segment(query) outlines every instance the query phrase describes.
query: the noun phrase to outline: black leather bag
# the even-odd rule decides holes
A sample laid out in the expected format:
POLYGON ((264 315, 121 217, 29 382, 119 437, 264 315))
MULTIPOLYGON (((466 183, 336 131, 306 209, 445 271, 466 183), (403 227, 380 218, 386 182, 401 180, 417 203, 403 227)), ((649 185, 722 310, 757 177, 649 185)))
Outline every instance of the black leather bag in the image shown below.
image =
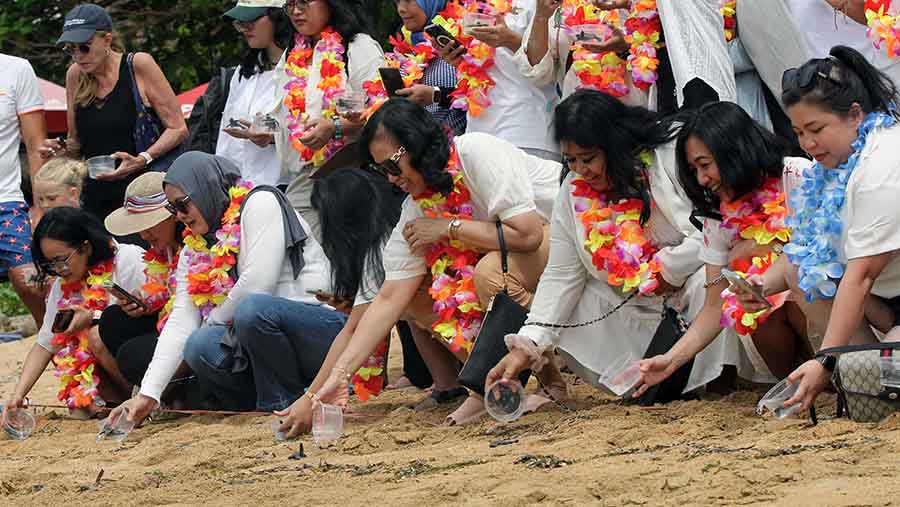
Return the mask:
MULTIPOLYGON (((675 310, 664 304, 663 319, 659 325, 643 357, 647 359, 658 355, 667 353, 681 338, 687 329, 687 325, 675 310)), ((667 403, 684 397, 682 393, 688 381, 692 371, 694 359, 692 358, 664 381, 648 389, 636 402, 642 406, 651 406, 657 403, 667 403)))
MULTIPOLYGON (((465 363, 458 376, 458 380, 460 384, 475 392, 483 395, 487 375, 492 368, 497 365, 508 352, 504 339, 507 334, 516 333, 526 321, 528 310, 514 301, 509 295, 506 280, 508 273, 508 253, 502 229, 502 223, 498 220, 496 224, 501 256, 501 265, 504 282, 504 289, 492 297, 485 314, 481 328, 465 363)), ((526 385, 531 374, 531 370, 525 370, 518 375, 522 385, 526 385)))

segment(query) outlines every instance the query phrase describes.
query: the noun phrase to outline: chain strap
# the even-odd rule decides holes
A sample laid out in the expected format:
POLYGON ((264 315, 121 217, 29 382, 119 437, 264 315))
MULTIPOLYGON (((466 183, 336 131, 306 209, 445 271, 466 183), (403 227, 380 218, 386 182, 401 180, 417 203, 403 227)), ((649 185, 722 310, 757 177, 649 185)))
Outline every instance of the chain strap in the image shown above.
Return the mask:
POLYGON ((525 322, 524 326, 533 325, 546 328, 565 329, 584 327, 592 325, 604 320, 612 315, 629 302, 638 292, 634 291, 623 300, 605 314, 597 318, 590 321, 574 324, 555 324, 539 322, 525 322))

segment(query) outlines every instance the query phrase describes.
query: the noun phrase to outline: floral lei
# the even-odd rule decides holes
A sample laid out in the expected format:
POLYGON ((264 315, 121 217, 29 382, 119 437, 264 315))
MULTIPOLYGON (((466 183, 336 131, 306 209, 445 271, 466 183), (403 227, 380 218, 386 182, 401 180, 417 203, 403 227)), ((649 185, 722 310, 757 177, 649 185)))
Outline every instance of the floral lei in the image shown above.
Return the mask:
POLYGON ((444 28, 468 49, 458 68, 458 81, 457 88, 450 96, 454 98, 451 107, 467 111, 473 117, 481 116, 482 111, 492 105, 488 95, 496 83, 488 74, 488 70, 493 67, 496 50, 462 31, 461 24, 466 12, 478 12, 486 6, 493 15, 502 16, 512 11, 512 6, 510 0, 461 0, 448 2, 444 10, 433 18, 432 22, 444 28))
MULTIPOLYGON (((615 97, 622 97, 628 94, 628 86, 626 82, 626 61, 621 58, 613 51, 608 51, 601 53, 594 53, 581 44, 574 44, 572 50, 572 68, 579 80, 579 88, 597 89, 615 97)), ((564 0, 556 23, 562 23, 561 28, 574 35, 576 26, 593 25, 606 26, 611 25, 622 28, 618 10, 610 11, 602 11, 591 3, 584 0, 564 0)), ((606 32, 611 36, 612 30, 606 32)))
MULTIPOLYGON (((643 202, 639 199, 623 199, 613 204, 606 194, 594 190, 579 174, 572 179, 572 192, 575 215, 585 228, 585 238, 584 247, 591 256, 593 264, 598 271, 607 273, 607 282, 613 286, 621 286, 624 294, 636 289, 641 295, 651 294, 659 285, 657 277, 660 267, 655 255, 658 250, 646 236, 640 218, 643 202)), ((650 153, 644 152, 639 156, 645 167, 650 165, 650 153)))
MULTIPOLYGON (((404 86, 409 87, 418 82, 424 76, 424 71, 428 64, 436 55, 436 51, 428 40, 412 45, 411 40, 411 33, 406 28, 402 28, 401 33, 388 37, 395 51, 384 54, 385 66, 399 69, 403 78, 404 86)), ((374 79, 365 82, 363 86, 370 101, 369 114, 388 98, 379 74, 374 79)))
MULTIPOLYGON (((735 239, 752 239, 759 245, 767 245, 775 241, 785 244, 789 242, 791 237, 791 230, 786 224, 787 216, 784 193, 781 189, 781 182, 779 178, 771 177, 766 180, 761 188, 748 195, 734 201, 720 204, 720 212, 723 217, 720 227, 731 231, 735 239)), ((732 291, 726 288, 721 294, 723 301, 721 323, 723 327, 734 327, 739 334, 750 334, 762 324, 770 313, 768 309, 757 312, 745 312, 732 291)), ((756 257, 739 265, 731 266, 743 277, 764 273, 778 257, 777 253, 771 252, 762 257, 756 257)))
POLYGON ((724 33, 726 42, 732 41, 736 35, 736 0, 722 0, 722 4, 720 11, 723 16, 724 22, 724 33))
POLYGON ((799 284, 808 301, 833 298, 838 290, 836 281, 844 275, 844 264, 840 262, 834 245, 838 244, 843 227, 840 212, 845 200, 847 184, 856 166, 869 134, 878 129, 893 126, 896 122, 894 116, 881 112, 868 113, 858 129, 858 137, 851 145, 854 151, 844 163, 833 169, 826 169, 818 162, 802 174, 802 183, 791 192, 790 203, 796 214, 788 219, 793 231, 792 241, 783 248, 790 262, 798 267, 799 284))
POLYGON ((240 180, 228 191, 231 202, 221 218, 221 226, 215 234, 217 243, 209 248, 206 240, 203 236, 194 234, 189 228, 185 230, 183 254, 188 256, 187 291, 192 301, 200 311, 202 317, 205 321, 213 309, 223 303, 235 283, 228 273, 236 266, 241 237, 240 214, 241 206, 253 186, 249 181, 240 180))
POLYGON ((630 44, 629 55, 627 59, 628 68, 631 72, 634 85, 645 92, 655 83, 658 77, 658 67, 660 62, 656 52, 664 45, 661 39, 662 25, 655 0, 634 0, 631 12, 625 23, 626 31, 626 41, 630 44))
MULTIPOLYGON (((60 380, 59 400, 64 401, 69 408, 81 408, 90 406, 98 396, 98 388, 100 380, 95 368, 96 358, 89 348, 88 341, 88 328, 73 334, 57 333, 52 340, 52 344, 60 349, 52 357, 56 368, 55 376, 60 380)), ((63 310, 75 306, 80 306, 90 311, 103 310, 108 306, 109 296, 103 285, 113 277, 114 260, 108 260, 90 268, 86 280, 61 284, 62 295, 57 303, 57 310, 63 310)))
POLYGON ((322 108, 322 118, 329 118, 336 113, 336 99, 345 93, 345 49, 340 35, 329 26, 322 33, 313 50, 310 46, 312 40, 299 34, 295 35, 295 45, 288 55, 285 64, 285 72, 292 78, 285 86, 287 93, 284 99, 284 103, 288 110, 288 128, 292 147, 298 151, 302 160, 311 163, 316 167, 320 166, 344 145, 344 141, 331 139, 323 148, 315 151, 298 141, 311 129, 306 125, 310 118, 306 108, 306 91, 310 72, 309 67, 314 52, 321 56, 319 89, 323 91, 322 108))
POLYGON ((360 401, 367 401, 370 397, 379 395, 382 390, 384 385, 384 375, 388 350, 388 340, 383 340, 374 351, 355 373, 351 379, 354 392, 360 401))
MULTIPOLYGON (((441 241, 432 245, 425 256, 432 276, 432 284, 428 291, 434 301, 433 309, 438 318, 431 328, 449 342, 449 347, 452 352, 463 350, 469 351, 482 323, 484 313, 475 291, 474 280, 475 266, 483 254, 459 241, 441 241)), ((473 212, 469 191, 464 180, 456 148, 451 145, 451 153, 446 170, 452 177, 454 186, 448 195, 429 190, 413 198, 428 217, 458 218, 462 220, 471 220, 473 212)))
POLYGON ((892 8, 891 0, 866 0, 864 8, 868 27, 867 33, 876 48, 880 49, 884 45, 885 52, 888 57, 895 57, 900 56, 900 18, 896 8, 892 8))
POLYGON ((152 249, 146 251, 143 257, 145 264, 144 272, 146 283, 141 287, 146 296, 146 301, 152 312, 159 312, 157 330, 161 332, 171 312, 174 303, 176 283, 176 272, 181 249, 179 248, 169 260, 168 253, 162 253, 152 249))

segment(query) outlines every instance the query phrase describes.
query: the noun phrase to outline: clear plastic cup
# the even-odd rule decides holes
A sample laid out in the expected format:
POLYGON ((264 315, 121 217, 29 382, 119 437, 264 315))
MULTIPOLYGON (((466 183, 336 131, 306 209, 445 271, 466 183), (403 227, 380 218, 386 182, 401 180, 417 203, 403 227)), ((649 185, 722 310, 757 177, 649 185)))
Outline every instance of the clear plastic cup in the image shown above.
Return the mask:
POLYGON ((279 431, 279 427, 284 423, 280 420, 276 420, 271 423, 271 427, 276 441, 282 442, 287 440, 286 433, 282 431, 279 431))
POLYGON ((512 422, 519 418, 525 410, 526 406, 526 396, 524 388, 520 382, 516 380, 504 381, 500 380, 487 387, 484 398, 485 408, 489 415, 500 422, 512 422))
POLYGON ((256 133, 265 133, 272 134, 278 131, 278 123, 274 118, 267 114, 257 113, 251 125, 251 132, 256 133))
POLYGON ((355 113, 363 113, 365 110, 365 96, 366 95, 348 90, 336 99, 336 110, 338 113, 343 115, 355 113))
POLYGON ((101 156, 90 157, 86 162, 90 178, 95 179, 100 175, 112 173, 115 171, 116 158, 106 155, 101 156))
POLYGON ((112 420, 108 417, 98 423, 100 430, 97 436, 97 441, 108 440, 114 440, 118 442, 124 441, 135 427, 134 423, 128 420, 129 411, 125 407, 118 417, 112 420))
POLYGON ((786 408, 783 403, 796 393, 799 383, 789 383, 788 379, 784 379, 769 390, 760 400, 757 407, 757 414, 762 415, 767 408, 770 411, 779 419, 783 419, 798 411, 801 408, 799 403, 786 408))
POLYGON ((600 375, 599 380, 617 396, 624 396, 632 390, 639 381, 641 376, 640 369, 640 360, 630 354, 625 354, 613 361, 600 375))
POLYGON ((900 357, 880 357, 880 369, 881 385, 885 387, 894 388, 900 388, 900 357))
POLYGON ((600 23, 596 24, 592 24, 576 25, 568 27, 567 30, 574 35, 576 44, 600 45, 608 41, 612 36, 612 30, 605 24, 600 23))
POLYGON ((497 20, 495 15, 490 13, 468 12, 463 16, 462 27, 464 33, 469 34, 469 32, 472 28, 481 27, 489 27, 497 25, 497 20))
POLYGON ((21 408, 13 408, 8 411, 7 419, 4 425, 4 431, 11 439, 18 440, 24 440, 28 438, 35 428, 36 421, 33 415, 25 409, 21 408))
POLYGON ((338 406, 322 403, 318 403, 313 407, 312 430, 313 440, 318 444, 331 441, 336 440, 342 435, 343 429, 343 420, 342 409, 338 406))

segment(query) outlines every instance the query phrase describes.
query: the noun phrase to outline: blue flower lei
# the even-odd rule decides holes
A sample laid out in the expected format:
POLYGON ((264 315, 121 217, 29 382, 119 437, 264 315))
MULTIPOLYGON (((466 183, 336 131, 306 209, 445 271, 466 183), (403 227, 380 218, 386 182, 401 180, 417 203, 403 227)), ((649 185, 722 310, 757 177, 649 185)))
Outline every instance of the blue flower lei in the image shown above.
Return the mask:
POLYGON ((894 117, 883 112, 868 113, 858 128, 858 137, 852 144, 853 152, 846 162, 833 169, 826 169, 819 162, 804 172, 800 186, 792 190, 789 201, 796 215, 788 218, 788 225, 793 228, 791 240, 783 249, 790 262, 798 267, 799 286, 803 291, 808 302, 818 299, 832 299, 837 291, 837 283, 844 273, 845 266, 839 261, 835 245, 839 244, 843 226, 840 216, 840 211, 845 200, 847 184, 856 166, 869 134, 877 129, 893 126, 896 122, 894 117))

